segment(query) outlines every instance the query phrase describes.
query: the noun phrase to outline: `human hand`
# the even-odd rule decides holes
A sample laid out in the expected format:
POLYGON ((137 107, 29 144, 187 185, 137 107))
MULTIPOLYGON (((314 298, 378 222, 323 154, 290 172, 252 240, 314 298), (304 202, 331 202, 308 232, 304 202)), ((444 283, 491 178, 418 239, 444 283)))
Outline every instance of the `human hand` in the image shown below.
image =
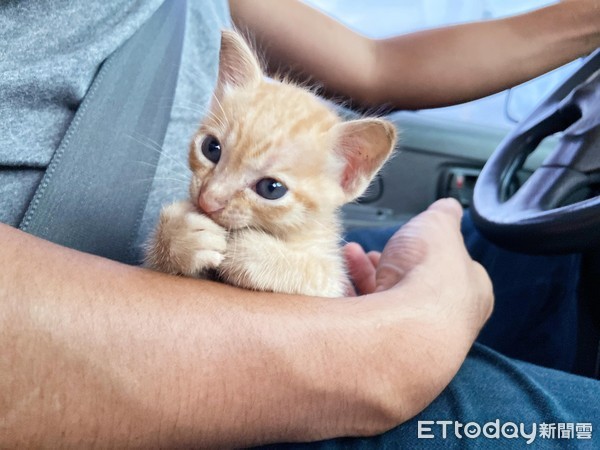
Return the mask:
MULTIPOLYGON (((434 203, 424 212, 414 218, 394 234, 381 254, 374 252, 365 253, 359 245, 352 243, 345 246, 344 250, 350 274, 356 288, 360 294, 367 294, 399 288, 409 280, 417 282, 411 286, 419 286, 423 289, 441 292, 455 291, 462 304, 453 306, 452 310, 461 314, 470 320, 472 327, 478 331, 489 317, 493 307, 493 296, 491 283, 487 274, 480 264, 472 260, 466 250, 460 230, 460 220, 463 210, 455 200, 445 199, 434 203)), ((417 298, 410 296, 414 301, 419 302, 432 296, 424 295, 417 298)), ((432 297, 441 299, 441 294, 432 297)))
POLYGON ((485 270, 468 255, 460 229, 462 209, 455 200, 445 199, 436 202, 406 224, 392 236, 381 254, 374 252, 366 254, 357 244, 349 244, 344 248, 350 274, 356 287, 364 296, 362 301, 352 303, 363 309, 360 317, 369 317, 368 336, 377 340, 371 347, 372 353, 369 358, 369 368, 377 376, 394 381, 389 386, 390 427, 408 419, 424 409, 450 382, 459 369, 483 325, 491 314, 493 303, 492 286, 485 270))

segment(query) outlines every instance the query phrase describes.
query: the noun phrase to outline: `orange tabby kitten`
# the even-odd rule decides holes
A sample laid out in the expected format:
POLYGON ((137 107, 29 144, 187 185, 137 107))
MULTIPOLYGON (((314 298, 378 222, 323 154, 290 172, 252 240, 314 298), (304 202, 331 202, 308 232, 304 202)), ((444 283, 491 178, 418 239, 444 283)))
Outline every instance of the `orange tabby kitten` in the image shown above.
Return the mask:
POLYGON ((395 144, 396 132, 392 123, 379 119, 365 119, 343 122, 329 106, 307 90, 286 82, 266 80, 256 57, 244 40, 234 31, 223 31, 217 84, 209 115, 203 120, 191 144, 189 162, 193 173, 189 199, 163 208, 156 231, 148 246, 147 263, 150 267, 169 273, 200 277, 215 271, 220 279, 230 284, 250 289, 331 297, 345 295, 348 282, 342 254, 339 245, 341 229, 338 211, 342 205, 360 196, 391 153, 395 144))

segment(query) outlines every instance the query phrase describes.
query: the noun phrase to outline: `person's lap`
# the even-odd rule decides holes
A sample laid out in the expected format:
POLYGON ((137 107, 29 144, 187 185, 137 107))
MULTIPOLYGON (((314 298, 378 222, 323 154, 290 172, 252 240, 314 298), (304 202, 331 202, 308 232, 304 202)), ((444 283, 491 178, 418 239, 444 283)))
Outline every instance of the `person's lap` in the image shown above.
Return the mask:
MULTIPOLYGON (((368 438, 343 438, 308 444, 289 444, 289 448, 366 448, 467 447, 480 448, 495 444, 505 447, 526 447, 528 439, 535 439, 535 448, 561 445, 594 448, 593 430, 600 426, 600 382, 546 367, 568 371, 572 367, 576 343, 576 288, 578 280, 579 257, 574 255, 554 257, 529 256, 505 251, 493 245, 478 233, 467 214, 463 222, 463 234, 471 256, 487 269, 493 281, 496 300, 494 312, 456 377, 438 398, 415 418, 380 436, 368 438), (555 435, 555 439, 543 438, 542 428, 555 435), (454 427, 471 423, 466 431, 459 427, 458 436, 454 427), (510 423, 525 427, 515 431, 510 423), (507 356, 546 366, 540 367, 507 356), (591 425, 591 440, 584 439, 588 434, 591 425), (466 435, 480 434, 476 439, 466 435), (446 425, 446 439, 442 436, 446 425), (440 425, 437 421, 450 421, 440 425)), ((363 230, 349 233, 346 239, 360 243, 367 250, 381 250, 395 230, 363 230)))

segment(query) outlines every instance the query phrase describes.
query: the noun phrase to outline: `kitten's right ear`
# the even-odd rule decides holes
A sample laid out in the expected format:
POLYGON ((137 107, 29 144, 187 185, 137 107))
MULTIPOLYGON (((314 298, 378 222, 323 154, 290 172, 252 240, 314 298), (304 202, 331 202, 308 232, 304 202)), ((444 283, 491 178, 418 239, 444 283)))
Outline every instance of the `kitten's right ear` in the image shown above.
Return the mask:
POLYGON ((347 201, 351 201, 362 195, 372 179, 393 151, 396 141, 397 133, 393 124, 386 120, 374 118, 349 121, 337 124, 333 129, 336 135, 336 153, 343 159, 344 167, 341 177, 340 184, 347 201))
POLYGON ((262 79, 262 71, 256 56, 242 36, 232 30, 221 30, 221 42, 219 64, 219 70, 216 90, 216 94, 219 98, 228 86, 235 87, 247 86, 256 83, 262 79))

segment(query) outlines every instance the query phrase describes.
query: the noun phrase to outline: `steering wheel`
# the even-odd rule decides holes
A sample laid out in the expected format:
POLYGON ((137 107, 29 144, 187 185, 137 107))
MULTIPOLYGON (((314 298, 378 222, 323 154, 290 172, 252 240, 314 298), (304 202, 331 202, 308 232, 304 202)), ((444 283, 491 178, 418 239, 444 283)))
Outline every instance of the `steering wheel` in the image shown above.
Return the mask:
POLYGON ((539 105, 527 119, 522 122, 509 134, 490 158, 479 176, 474 191, 472 214, 474 222, 485 237, 506 248, 529 253, 549 253, 582 252, 600 247, 600 48, 588 57, 581 67, 539 105), (544 138, 564 130, 557 146, 525 183, 511 196, 512 181, 528 156, 544 138))

